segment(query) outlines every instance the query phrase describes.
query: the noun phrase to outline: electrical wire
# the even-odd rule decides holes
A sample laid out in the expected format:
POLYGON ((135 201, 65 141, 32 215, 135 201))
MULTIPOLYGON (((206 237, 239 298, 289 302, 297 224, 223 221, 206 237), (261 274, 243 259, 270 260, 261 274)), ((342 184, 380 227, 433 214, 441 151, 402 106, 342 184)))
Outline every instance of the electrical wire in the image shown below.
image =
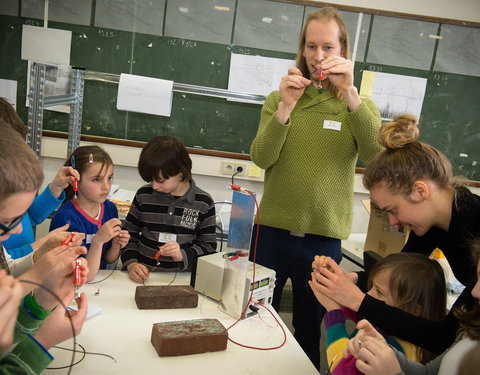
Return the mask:
POLYGON ((39 283, 29 280, 21 279, 18 281, 25 283, 34 285, 38 287, 40 287, 55 297, 55 298, 61 305, 65 310, 67 314, 72 330, 73 348, 72 353, 72 357, 70 365, 67 374, 70 374, 74 364, 75 360, 75 348, 77 344, 76 342, 76 338, 75 329, 72 318, 68 312, 68 308, 67 307, 63 302, 58 295, 49 288, 39 283))
POLYGON ((238 170, 236 172, 232 174, 231 180, 232 182, 232 186, 234 183, 234 177, 239 173, 241 172, 238 170))
MULTIPOLYGON (((267 310, 275 320, 280 327, 282 331, 283 335, 283 339, 282 343, 276 346, 272 347, 265 347, 267 348, 257 347, 251 346, 239 343, 228 337, 229 341, 230 341, 235 344, 242 347, 252 349, 265 351, 278 349, 284 346, 286 342, 286 334, 285 330, 282 325, 279 321, 275 316, 274 313, 263 304, 259 304, 259 305, 267 310)), ((227 331, 232 327, 233 327, 233 325, 227 329, 227 331)))
MULTIPOLYGON (((177 274, 177 269, 175 269, 174 277, 173 278, 167 285, 168 286, 169 286, 173 283, 176 278, 177 274)), ((155 267, 150 270, 150 272, 156 271, 155 270, 160 267, 155 267)), ((142 281, 143 286, 146 286, 145 281, 142 281)))
POLYGON ((175 269, 175 273, 173 278, 167 286, 170 286, 176 278, 177 274, 177 269, 175 269))
MULTIPOLYGON (((255 281, 256 267, 256 257, 260 224, 260 213, 258 203, 255 196, 253 192, 245 189, 245 193, 246 192, 251 195, 254 200, 257 210, 257 218, 255 238, 254 242, 253 251, 253 275, 252 280, 255 281)), ((259 350, 272 350, 277 349, 281 347, 285 344, 286 340, 286 335, 285 331, 283 327, 273 313, 264 305, 260 303, 260 306, 264 307, 274 318, 281 328, 284 335, 283 341, 280 345, 273 347, 265 348, 246 345, 239 343, 234 340, 229 336, 228 340, 237 345, 247 348, 259 350)), ((232 325, 227 328, 227 332, 232 328, 244 317, 249 306, 252 301, 253 292, 254 288, 250 288, 250 294, 248 300, 244 309, 241 315, 232 325)), ((238 256, 236 258, 232 257, 237 260, 238 256)))
POLYGON ((82 353, 82 357, 76 362, 71 364, 71 365, 55 367, 48 367, 45 369, 52 370, 58 370, 68 368, 70 368, 82 362, 86 355, 86 353, 85 349, 81 345, 77 343, 76 345, 80 346, 82 349, 82 351, 79 351, 61 347, 55 346, 53 347, 56 348, 71 351, 78 353, 82 353))
MULTIPOLYGON (((117 363, 116 359, 112 356, 108 354, 103 353, 91 352, 86 351, 84 347, 81 344, 77 343, 77 347, 78 345, 82 350, 80 351, 75 349, 74 351, 78 353, 82 353, 83 354, 82 358, 73 364, 73 366, 77 365, 78 364, 85 358, 87 354, 91 355, 95 355, 102 356, 112 359, 115 363, 117 363)), ((48 369, 52 370, 63 369, 68 367, 70 366, 64 366, 60 367, 50 367, 46 369, 48 369)), ((62 350, 71 351, 72 351, 72 349, 58 346, 54 346, 54 348, 62 350)))
POLYGON ((106 276, 106 277, 102 279, 97 281, 88 282, 85 284, 96 284, 102 282, 107 279, 111 276, 112 276, 112 275, 116 269, 113 269, 111 273, 106 276))

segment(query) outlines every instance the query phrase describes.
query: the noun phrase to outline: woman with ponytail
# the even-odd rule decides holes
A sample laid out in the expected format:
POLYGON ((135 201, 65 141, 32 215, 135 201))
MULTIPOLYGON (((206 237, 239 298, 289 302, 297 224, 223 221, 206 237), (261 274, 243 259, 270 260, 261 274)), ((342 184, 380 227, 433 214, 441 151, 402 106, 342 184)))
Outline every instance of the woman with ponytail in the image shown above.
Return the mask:
POLYGON ((315 273, 312 287, 344 306, 356 311, 376 326, 407 341, 436 353, 441 353, 454 342, 458 326, 458 320, 452 312, 461 305, 467 312, 475 304, 471 292, 475 279, 475 266, 470 254, 470 247, 473 239, 480 236, 480 198, 462 185, 453 176, 451 163, 442 153, 433 147, 418 141, 419 133, 415 116, 403 115, 382 126, 379 133, 379 142, 386 148, 367 165, 363 179, 364 185, 370 192, 372 202, 381 209, 386 211, 391 225, 402 225, 410 227, 409 237, 402 251, 421 253, 429 255, 437 248, 443 252, 451 267, 456 278, 466 287, 443 321, 431 321, 400 310, 365 294, 365 273, 347 275, 336 263, 331 261, 315 273))

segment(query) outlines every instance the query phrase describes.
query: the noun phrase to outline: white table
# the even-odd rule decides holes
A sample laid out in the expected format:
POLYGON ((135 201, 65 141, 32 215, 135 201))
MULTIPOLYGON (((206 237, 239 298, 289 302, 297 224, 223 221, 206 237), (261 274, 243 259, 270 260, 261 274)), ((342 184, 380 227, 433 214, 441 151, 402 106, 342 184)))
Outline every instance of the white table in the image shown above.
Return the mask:
MULTIPOLYGON (((160 374, 203 374, 208 375, 225 374, 300 374, 305 375, 318 373, 280 318, 276 315, 283 326, 287 337, 285 345, 279 349, 266 351, 243 348, 229 341, 225 351, 174 357, 159 357, 150 341, 152 325, 158 322, 205 318, 216 318, 227 328, 236 320, 219 311, 216 302, 199 294, 198 308, 189 309, 139 310, 135 304, 134 295, 137 284, 130 280, 125 272, 115 271, 108 279, 98 284, 85 285, 82 290, 86 292, 89 302, 101 308, 102 312, 86 321, 82 331, 77 340, 87 351, 104 353, 113 356, 117 362, 103 356, 87 355, 82 362, 73 367, 72 374, 127 374, 131 375, 160 374), (97 289, 101 292, 95 296, 97 289)), ((260 317, 256 316, 241 321, 229 331, 229 336, 236 341, 247 345, 259 347, 272 347, 281 344, 284 336, 281 329, 266 310, 260 309, 260 317)), ((55 367, 69 365, 71 360, 71 352, 53 348, 49 351, 54 355, 55 359, 50 366, 55 367)), ((145 285, 167 285, 173 279, 174 273, 153 273, 145 285)), ((190 273, 179 273, 172 285, 184 285, 189 284, 190 273)), ((95 280, 101 280, 112 271, 100 271, 95 280)), ((72 339, 59 346, 72 348, 72 339)), ((59 374, 59 370, 45 370, 45 374, 59 374)), ((76 361, 82 356, 77 352, 76 361)))

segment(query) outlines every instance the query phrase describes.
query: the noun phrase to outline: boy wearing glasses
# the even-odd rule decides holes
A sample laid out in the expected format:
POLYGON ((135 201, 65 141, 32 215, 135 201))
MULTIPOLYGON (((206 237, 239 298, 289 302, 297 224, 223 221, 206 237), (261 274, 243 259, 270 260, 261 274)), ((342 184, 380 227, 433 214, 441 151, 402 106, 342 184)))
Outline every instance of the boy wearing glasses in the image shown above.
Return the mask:
MULTIPOLYGON (((58 300, 46 290, 50 290, 67 306, 72 299, 74 294, 73 279, 74 260, 80 255, 87 252, 82 246, 59 246, 63 240, 59 231, 55 239, 57 246, 49 245, 50 249, 34 256, 29 256, 9 262, 1 245, 0 253, 0 278, 0 366, 2 374, 40 374, 53 358, 47 350, 72 335, 71 317, 75 334, 79 333, 85 320, 87 311, 87 302, 84 292, 77 301, 79 308, 78 312, 68 314, 61 306, 57 306, 58 300), (10 270, 13 276, 7 275, 10 270), (21 272, 28 267, 26 273, 21 272), (22 275, 17 279, 12 277, 22 275), (31 293, 35 288, 35 295, 31 293)), ((13 233, 19 233, 22 228, 20 221, 31 204, 43 179, 43 174, 37 157, 18 134, 7 124, 0 119, 0 166, 0 243, 4 241, 13 233)), ((84 262, 81 267, 81 283, 87 280, 88 268, 84 262)), ((75 245, 82 240, 83 234, 74 239, 75 245)))

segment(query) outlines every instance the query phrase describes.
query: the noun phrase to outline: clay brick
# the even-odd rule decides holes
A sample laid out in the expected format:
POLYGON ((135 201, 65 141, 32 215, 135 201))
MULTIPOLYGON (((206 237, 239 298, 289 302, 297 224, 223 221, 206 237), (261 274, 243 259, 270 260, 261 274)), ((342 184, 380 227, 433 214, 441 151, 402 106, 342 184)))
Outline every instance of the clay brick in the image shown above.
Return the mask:
POLYGON ((198 319, 196 320, 191 320, 167 322, 154 324, 152 329, 151 342, 159 356, 175 356, 195 354, 216 351, 225 350, 227 346, 228 334, 223 325, 216 319, 198 319))
POLYGON ((180 286, 137 286, 135 294, 135 299, 138 309, 163 309, 186 308, 193 308, 197 307, 198 301, 198 294, 190 285, 184 285, 180 286))

